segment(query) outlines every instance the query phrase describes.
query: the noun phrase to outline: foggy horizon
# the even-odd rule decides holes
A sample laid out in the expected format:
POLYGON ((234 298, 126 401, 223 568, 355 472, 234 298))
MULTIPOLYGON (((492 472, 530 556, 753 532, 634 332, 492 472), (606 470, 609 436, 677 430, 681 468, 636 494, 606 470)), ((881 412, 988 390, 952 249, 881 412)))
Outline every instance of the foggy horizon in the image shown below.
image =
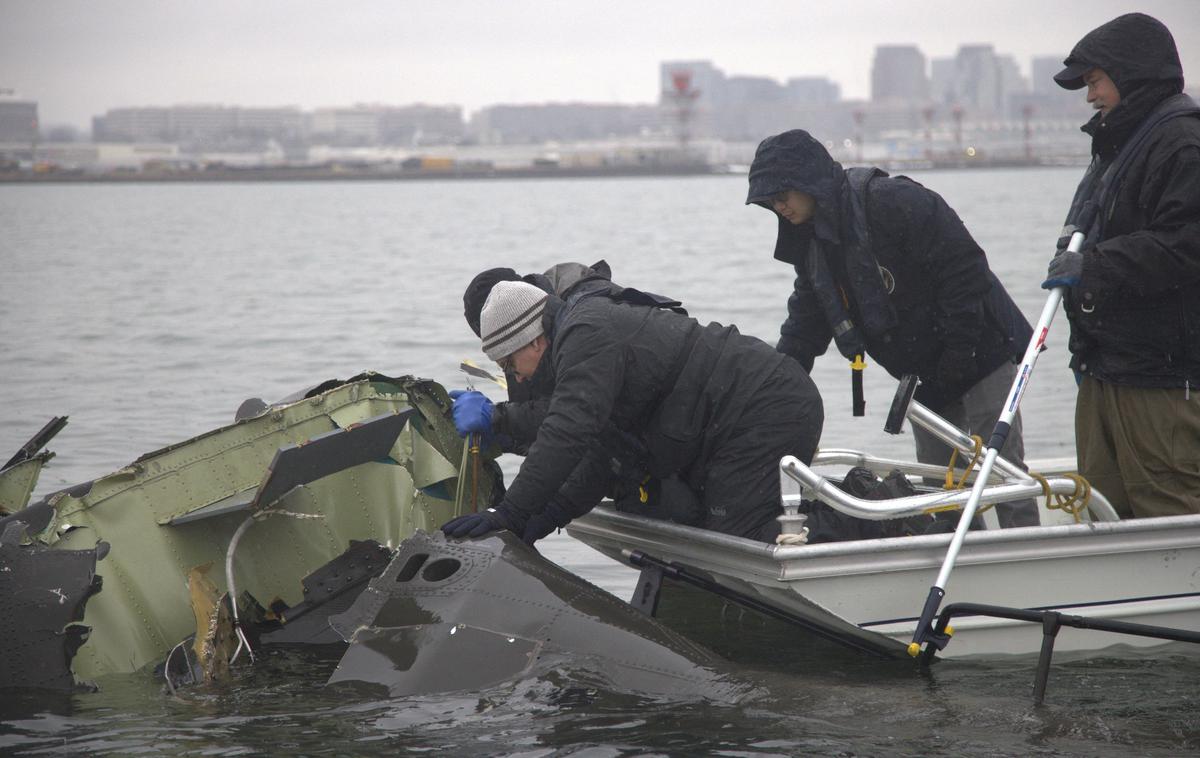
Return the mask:
POLYGON ((670 0, 648 6, 622 0, 594 7, 519 0, 501 6, 471 0, 446 8, 406 2, 360 2, 341 7, 330 3, 271 0, 244 5, 233 0, 170 3, 124 0, 103 3, 0 0, 0 85, 38 103, 41 124, 90 129, 92 118, 115 108, 201 104, 246 107, 296 107, 304 111, 361 104, 461 106, 465 118, 490 105, 558 102, 657 104, 659 65, 665 61, 706 60, 729 76, 761 76, 781 82, 798 77, 827 77, 840 86, 843 100, 869 99, 871 64, 877 45, 916 45, 928 60, 953 56, 961 45, 991 44, 999 55, 1012 55, 1026 78, 1033 56, 1064 56, 1085 32, 1122 13, 1139 10, 1162 20, 1174 34, 1189 86, 1200 73, 1200 3, 1189 0, 1031 2, 969 3, 936 0, 910 5, 868 0, 844 8, 805 8, 793 3, 745 1, 732 12, 724 4, 670 0))

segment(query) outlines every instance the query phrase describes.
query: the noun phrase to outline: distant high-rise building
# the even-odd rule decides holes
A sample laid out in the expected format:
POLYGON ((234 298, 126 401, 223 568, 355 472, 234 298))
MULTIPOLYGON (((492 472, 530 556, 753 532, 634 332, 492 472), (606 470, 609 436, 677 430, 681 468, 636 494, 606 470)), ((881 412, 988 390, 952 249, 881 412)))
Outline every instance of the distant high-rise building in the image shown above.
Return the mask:
POLYGON ((785 84, 788 102, 804 105, 830 105, 838 102, 841 97, 840 86, 828 78, 822 77, 795 77, 787 80, 785 84))
POLYGON ((926 74, 926 58, 915 45, 881 45, 876 47, 871 76, 871 100, 875 102, 900 101, 919 103, 929 100, 929 80, 926 74))
POLYGON ((0 143, 13 143, 24 144, 36 141, 39 133, 38 111, 37 102, 20 97, 12 90, 0 89, 0 143))
POLYGON ((956 71, 955 92, 956 102, 968 110, 974 116, 992 117, 1000 115, 1003 111, 1004 80, 1000 65, 992 45, 987 44, 961 46, 956 56, 956 71))
POLYGON ((952 105, 956 99, 956 58, 949 58, 935 58, 931 60, 930 92, 932 100, 936 103, 943 105, 952 105))
POLYGON ((728 78, 725 84, 724 99, 726 105, 736 107, 749 104, 778 102, 783 100, 786 90, 776 81, 766 77, 734 76, 728 78))
POLYGON ((1090 110, 1082 93, 1063 89, 1054 82, 1053 76, 1063 68, 1064 55, 1056 56, 1037 56, 1032 59, 1031 70, 1031 92, 1025 97, 1011 98, 1010 103, 1012 111, 1028 111, 1033 118, 1044 120, 1063 120, 1069 123, 1078 123, 1086 119, 1090 110))
POLYGON ((1015 57, 1011 55, 998 55, 996 59, 999 67, 1001 84, 1001 96, 1003 108, 1006 113, 1010 113, 1009 101, 1012 96, 1029 92, 1029 82, 1021 73, 1015 57))

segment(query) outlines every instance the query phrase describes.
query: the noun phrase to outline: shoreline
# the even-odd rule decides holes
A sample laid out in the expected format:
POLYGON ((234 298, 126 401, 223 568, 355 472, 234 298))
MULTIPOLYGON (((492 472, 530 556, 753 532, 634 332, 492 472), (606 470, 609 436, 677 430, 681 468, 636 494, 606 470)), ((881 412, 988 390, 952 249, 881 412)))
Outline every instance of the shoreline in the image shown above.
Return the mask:
MULTIPOLYGON (((667 165, 591 166, 535 166, 504 168, 452 167, 433 169, 374 169, 367 167, 322 166, 318 167, 256 167, 242 168, 224 167, 182 171, 172 170, 86 172, 82 170, 26 171, 0 172, 0 184, 95 183, 273 182, 368 181, 446 181, 451 180, 616 178, 744 175, 748 167, 701 163, 667 165)), ((1088 165, 1082 156, 1050 159, 972 159, 885 161, 875 164, 890 172, 921 170, 1079 167, 1088 165)), ((870 165, 847 160, 844 165, 870 165)))

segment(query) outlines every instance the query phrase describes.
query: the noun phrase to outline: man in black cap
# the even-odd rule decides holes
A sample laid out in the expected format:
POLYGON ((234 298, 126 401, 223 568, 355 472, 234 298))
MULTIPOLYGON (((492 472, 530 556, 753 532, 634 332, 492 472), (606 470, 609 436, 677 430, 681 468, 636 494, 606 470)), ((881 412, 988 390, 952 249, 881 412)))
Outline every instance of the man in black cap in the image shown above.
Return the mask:
POLYGON ((480 315, 481 339, 484 351, 522 382, 548 367, 554 376, 549 407, 518 474, 496 507, 447 522, 441 529, 452 537, 475 537, 500 528, 523 534, 551 503, 576 516, 597 504, 610 484, 609 458, 598 442, 609 425, 636 439, 645 450, 650 472, 656 480, 679 479, 701 500, 704 528, 758 540, 774 541, 780 530, 779 459, 788 454, 810 463, 817 446, 823 419, 821 400, 814 384, 801 368, 760 341, 718 324, 703 325, 670 309, 642 303, 619 292, 600 290, 562 299, 526 282, 501 281, 492 287, 480 315))
MULTIPOLYGON (((849 361, 868 354, 896 378, 915 373, 921 380, 915 398, 967 432, 988 438, 998 417, 1033 330, 988 266, 986 257, 951 207, 940 196, 906 177, 891 177, 878 168, 842 168, 818 141, 801 129, 766 138, 759 146, 750 170, 748 200, 776 213, 779 224, 774 258, 794 266, 796 277, 777 349, 797 360, 807 371, 832 342, 849 361)), ((1002 527, 1038 525, 1038 510, 1033 499, 998 505, 998 519, 1002 527)), ((946 466, 951 458, 950 448, 923 429, 913 427, 918 460, 946 466)), ((1023 445, 1019 414, 1000 455, 1022 466, 1023 445)))
MULTIPOLYGON (((453 415, 460 434, 476 432, 495 436, 503 451, 524 455, 531 444, 543 417, 553 388, 553 376, 545 366, 533 376, 519 382, 512 374, 506 374, 508 401, 493 405, 487 397, 476 391, 453 391, 454 404, 453 415)), ((485 270, 474 277, 464 292, 463 298, 465 319, 476 336, 480 336, 481 311, 494 286, 500 282, 523 281, 564 299, 574 295, 597 290, 620 291, 624 289, 611 282, 611 269, 604 259, 589 266, 572 262, 557 264, 541 274, 518 275, 514 269, 501 267, 485 270)), ((661 307, 680 307, 680 302, 658 297, 661 307)))
MULTIPOLYGON (((495 403, 479 391, 452 390, 452 415, 461 436, 476 433, 495 442, 501 452, 526 455, 548 410, 554 384, 550 361, 543 361, 530 377, 518 377, 510 368, 505 369, 508 400, 495 403)), ((689 525, 702 525, 704 518, 698 496, 676 477, 659 479, 649 475, 644 447, 635 437, 608 423, 599 436, 595 453, 609 458, 610 482, 607 493, 618 510, 689 525)), ((525 282, 568 302, 589 293, 686 314, 679 301, 612 283, 611 268, 603 259, 589 266, 574 262, 558 263, 543 273, 520 275, 511 268, 491 268, 475 276, 463 294, 464 316, 475 335, 480 336, 481 310, 494 287, 501 282, 525 282)), ((531 545, 590 508, 577 509, 569 493, 561 493, 526 523, 522 539, 531 545)))
POLYGON ((1081 129, 1091 137, 1093 159, 1078 188, 1064 228, 1064 240, 1078 228, 1087 236, 1082 252, 1061 251, 1051 262, 1043 288, 1067 287, 1064 303, 1071 326, 1071 365, 1080 381, 1076 410, 1076 440, 1079 471, 1109 499, 1122 517, 1142 517, 1200 512, 1200 399, 1193 392, 1200 379, 1200 107, 1183 93, 1183 73, 1173 37, 1162 23, 1142 13, 1127 13, 1084 35, 1065 60, 1066 67, 1053 78, 1065 89, 1087 89, 1087 100, 1099 112, 1081 129))

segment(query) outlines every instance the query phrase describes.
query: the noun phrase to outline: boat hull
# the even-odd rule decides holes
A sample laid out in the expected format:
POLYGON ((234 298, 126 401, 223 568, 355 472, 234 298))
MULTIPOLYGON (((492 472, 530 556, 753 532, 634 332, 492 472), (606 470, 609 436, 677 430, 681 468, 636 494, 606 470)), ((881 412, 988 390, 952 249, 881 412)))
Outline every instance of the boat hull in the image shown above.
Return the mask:
MULTIPOLYGON (((911 640, 920 610, 941 566, 951 535, 945 534, 811 545, 777 546, 638 517, 601 507, 567 527, 570 534, 616 560, 624 562, 623 551, 636 550, 691 568, 736 591, 746 593, 844 634, 877 635, 905 645, 911 640)), ((1054 610, 1078 616, 1200 631, 1200 515, 969 532, 947 585, 942 608, 957 601, 1029 609, 1054 610)), ((1038 652, 1043 637, 1040 625, 981 616, 955 618, 954 634, 942 657, 1017 655, 1038 652)), ((1065 628, 1058 636, 1055 650, 1093 652, 1117 645, 1140 647, 1164 644, 1163 640, 1065 628)))

